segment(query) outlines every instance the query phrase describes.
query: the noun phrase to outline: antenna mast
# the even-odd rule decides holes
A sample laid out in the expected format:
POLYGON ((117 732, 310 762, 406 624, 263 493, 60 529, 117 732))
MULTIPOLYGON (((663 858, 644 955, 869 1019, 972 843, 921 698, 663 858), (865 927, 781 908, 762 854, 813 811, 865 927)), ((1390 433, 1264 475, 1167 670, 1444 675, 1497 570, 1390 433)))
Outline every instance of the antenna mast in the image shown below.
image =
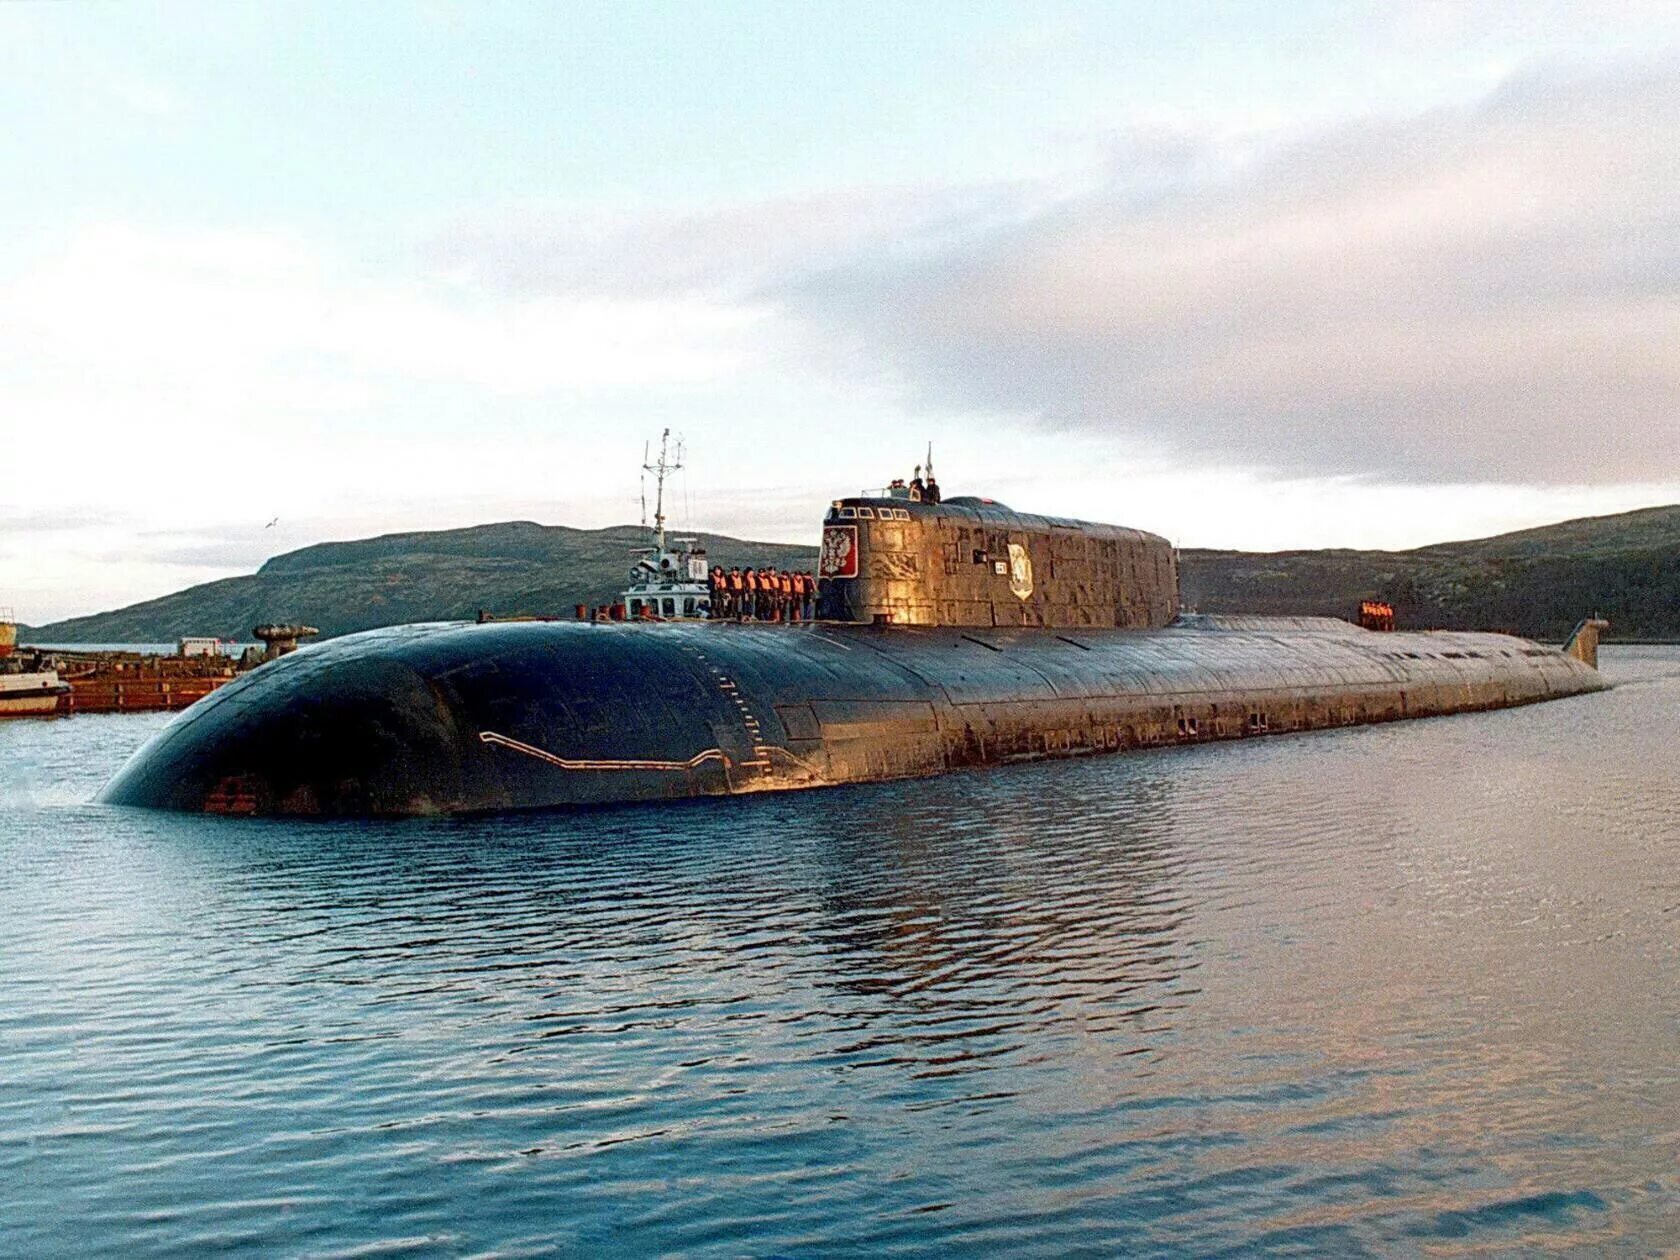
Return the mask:
MULTIPOLYGON (((683 448, 681 438, 678 438, 674 457, 668 454, 670 431, 667 427, 662 433, 661 450, 657 462, 648 462, 648 449, 644 447, 643 473, 654 473, 656 477, 656 497, 654 539, 656 548, 663 550, 665 545, 665 517, 663 511, 663 484, 668 475, 682 469, 683 448)), ((643 509, 643 523, 646 524, 644 480, 643 509)))

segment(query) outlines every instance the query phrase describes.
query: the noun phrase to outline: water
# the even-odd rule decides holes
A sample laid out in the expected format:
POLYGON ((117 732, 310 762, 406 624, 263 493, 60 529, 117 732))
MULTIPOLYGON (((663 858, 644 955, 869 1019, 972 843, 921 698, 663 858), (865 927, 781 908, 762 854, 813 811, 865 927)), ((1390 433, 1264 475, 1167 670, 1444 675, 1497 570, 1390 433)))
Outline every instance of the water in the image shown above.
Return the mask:
POLYGON ((1608 650, 1616 691, 1525 710, 756 799, 459 822, 303 825, 149 815, 86 804, 108 773, 166 717, 111 716, 0 727, 0 1253, 643 1254, 989 1253, 1653 1254, 1680 1241, 1680 649, 1608 650))

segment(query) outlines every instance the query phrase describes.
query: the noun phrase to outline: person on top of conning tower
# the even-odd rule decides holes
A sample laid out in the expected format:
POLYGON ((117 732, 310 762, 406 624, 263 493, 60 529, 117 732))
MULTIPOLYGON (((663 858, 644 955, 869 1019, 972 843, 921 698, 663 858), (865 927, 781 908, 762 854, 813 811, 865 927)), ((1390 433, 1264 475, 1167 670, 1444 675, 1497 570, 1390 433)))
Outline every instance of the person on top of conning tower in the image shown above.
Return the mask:
POLYGON ((927 476, 922 497, 924 502, 931 504, 937 504, 941 502, 941 493, 937 482, 930 470, 927 476))
POLYGON ((912 479, 909 484, 909 499, 919 502, 925 500, 925 488, 921 472, 921 465, 917 465, 912 479))

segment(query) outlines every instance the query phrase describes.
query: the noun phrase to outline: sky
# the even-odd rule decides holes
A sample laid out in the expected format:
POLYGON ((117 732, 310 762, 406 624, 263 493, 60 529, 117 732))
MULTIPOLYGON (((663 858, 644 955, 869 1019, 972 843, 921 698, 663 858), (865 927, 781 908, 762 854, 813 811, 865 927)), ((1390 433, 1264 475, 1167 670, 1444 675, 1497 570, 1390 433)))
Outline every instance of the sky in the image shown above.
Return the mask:
POLYGON ((643 444, 668 427, 686 438, 687 466, 671 488, 676 523, 744 537, 814 542, 827 500, 908 475, 931 441, 945 493, 982 493, 1027 510, 1140 526, 1188 547, 1406 547, 1680 500, 1680 5, 1669 3, 1367 3, 696 4, 23 2, 0 6, 0 604, 35 625, 254 570, 268 556, 327 539, 516 519, 589 527, 637 521, 643 444))

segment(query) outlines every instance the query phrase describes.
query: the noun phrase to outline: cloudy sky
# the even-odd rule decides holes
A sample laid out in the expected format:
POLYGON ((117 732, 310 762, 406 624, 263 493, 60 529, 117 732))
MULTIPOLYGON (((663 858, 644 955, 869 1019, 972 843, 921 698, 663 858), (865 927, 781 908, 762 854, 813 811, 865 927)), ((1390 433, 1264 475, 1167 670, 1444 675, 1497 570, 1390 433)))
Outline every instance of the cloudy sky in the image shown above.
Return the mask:
POLYGON ((825 500, 907 474, 931 440, 946 492, 989 493, 1018 507, 1142 525, 1190 547, 1408 546, 1680 499, 1680 6, 1671 3, 827 4, 176 3, 0 4, 0 602, 34 623, 118 605, 254 567, 270 554, 324 539, 515 518, 592 527, 635 520, 642 442, 668 426, 687 435, 691 467, 676 489, 679 521, 746 536, 813 541, 825 500))

